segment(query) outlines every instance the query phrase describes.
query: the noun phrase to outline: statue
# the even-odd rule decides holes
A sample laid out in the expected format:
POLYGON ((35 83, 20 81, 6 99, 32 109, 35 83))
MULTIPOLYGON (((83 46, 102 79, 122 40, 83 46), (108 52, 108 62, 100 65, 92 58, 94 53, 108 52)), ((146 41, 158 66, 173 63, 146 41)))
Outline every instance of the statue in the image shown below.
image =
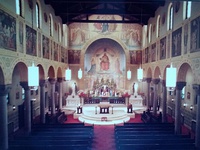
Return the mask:
POLYGON ((76 94, 76 84, 75 81, 73 85, 72 83, 72 96, 75 96, 76 94))
POLYGON ((133 85, 133 93, 136 97, 138 94, 138 85, 139 84, 135 83, 133 85))

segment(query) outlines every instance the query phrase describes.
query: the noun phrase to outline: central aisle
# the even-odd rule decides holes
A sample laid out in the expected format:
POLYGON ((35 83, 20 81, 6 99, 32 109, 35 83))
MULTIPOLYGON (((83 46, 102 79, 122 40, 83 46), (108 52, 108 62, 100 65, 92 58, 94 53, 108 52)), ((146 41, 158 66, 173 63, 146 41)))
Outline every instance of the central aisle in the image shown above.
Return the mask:
POLYGON ((94 135, 92 147, 92 150, 116 150, 115 144, 114 131, 114 125, 105 125, 107 126, 99 125, 94 125, 94 135))

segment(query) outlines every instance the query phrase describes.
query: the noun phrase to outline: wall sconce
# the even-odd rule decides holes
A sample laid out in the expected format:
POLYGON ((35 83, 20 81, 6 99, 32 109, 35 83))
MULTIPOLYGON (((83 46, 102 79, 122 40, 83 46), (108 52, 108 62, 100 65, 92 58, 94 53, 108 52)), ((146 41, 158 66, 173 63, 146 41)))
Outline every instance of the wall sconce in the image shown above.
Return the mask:
POLYGON ((187 107, 187 103, 184 103, 183 106, 185 109, 187 107))
POLYGON ((28 86, 32 88, 30 89, 35 89, 33 90, 37 89, 38 85, 39 87, 39 67, 35 66, 34 63, 33 61, 32 66, 29 66, 28 69, 28 86))
POLYGON ((82 77, 82 72, 81 67, 78 71, 78 78, 81 79, 82 77))
POLYGON ((176 67, 175 69, 172 65, 172 62, 169 69, 168 67, 166 70, 166 86, 168 91, 174 91, 176 86, 176 67))
POLYGON ((17 106, 13 105, 13 111, 17 108, 15 107, 17 106))
POLYGON ((174 102, 174 98, 172 98, 171 101, 174 102))
POLYGON ((140 83, 143 79, 143 68, 142 70, 141 65, 139 69, 137 69, 137 78, 139 82, 140 80, 140 83))
POLYGON ((131 73, 130 68, 127 72, 127 79, 130 80, 131 78, 131 73))
POLYGON ((69 69, 66 69, 65 74, 65 80, 69 81, 70 79, 71 81, 71 69, 67 68, 69 69))
POLYGON ((193 105, 191 105, 190 108, 191 112, 193 109, 193 105))

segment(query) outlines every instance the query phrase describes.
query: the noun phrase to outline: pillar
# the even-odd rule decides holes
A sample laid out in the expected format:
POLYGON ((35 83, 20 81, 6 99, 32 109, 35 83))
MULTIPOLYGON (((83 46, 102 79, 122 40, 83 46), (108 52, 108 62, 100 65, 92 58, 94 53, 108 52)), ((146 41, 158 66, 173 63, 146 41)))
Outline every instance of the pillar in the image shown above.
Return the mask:
POLYGON ((181 95, 183 87, 186 85, 186 82, 177 82, 176 85, 176 93, 175 108, 175 134, 181 134, 181 95))
POLYGON ((153 115, 156 115, 157 113, 158 99, 158 84, 160 81, 160 79, 153 79, 152 82, 153 80, 154 88, 154 93, 153 106, 153 115))
POLYGON ((47 81, 43 80, 41 80, 39 81, 40 91, 40 122, 43 124, 45 124, 45 82, 47 81))
POLYGON ((9 93, 10 89, 10 85, 0 85, 0 148, 1 150, 5 150, 8 149, 8 128, 7 123, 8 125, 7 106, 7 102, 6 95, 9 93))
POLYGON ((51 85, 51 115, 54 115, 55 113, 55 95, 54 97, 55 89, 55 85, 56 81, 55 78, 49 78, 49 81, 51 85))
POLYGON ((28 85, 28 82, 24 81, 26 82, 20 82, 20 84, 22 87, 23 89, 24 87, 25 95, 25 130, 27 134, 30 134, 31 130, 31 105, 30 100, 31 102, 30 97, 30 89, 28 85))
POLYGON ((193 89, 195 89, 197 96, 197 104, 196 119, 196 125, 195 140, 195 147, 196 145, 197 149, 200 149, 200 85, 195 84, 194 86, 193 84, 193 89))
POLYGON ((57 81, 59 84, 59 92, 58 90, 59 94, 59 109, 62 109, 63 103, 62 105, 62 100, 63 92, 62 94, 63 90, 63 81, 62 83, 63 79, 64 78, 58 78, 57 81))
POLYGON ((147 108, 150 108, 150 86, 151 78, 146 78, 147 84, 147 108))
POLYGON ((168 122, 167 121, 167 115, 166 117, 167 112, 166 114, 167 108, 167 103, 166 105, 167 101, 167 94, 166 81, 164 80, 160 81, 162 82, 162 92, 163 90, 162 97, 163 102, 162 105, 162 123, 168 122))

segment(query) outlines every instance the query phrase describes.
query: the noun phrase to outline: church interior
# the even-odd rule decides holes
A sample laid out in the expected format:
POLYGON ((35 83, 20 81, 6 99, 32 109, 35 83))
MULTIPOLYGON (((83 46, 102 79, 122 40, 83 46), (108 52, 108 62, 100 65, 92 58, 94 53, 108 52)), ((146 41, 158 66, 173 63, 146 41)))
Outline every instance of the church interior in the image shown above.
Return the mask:
POLYGON ((80 1, 74 0, 0 0, 0 150, 22 150, 27 149, 38 150, 46 148, 50 150, 62 149, 75 150, 79 149, 88 150, 150 150, 154 149, 169 150, 196 150, 200 149, 200 17, 200 0, 110 0, 104 1, 84 0, 80 1))

